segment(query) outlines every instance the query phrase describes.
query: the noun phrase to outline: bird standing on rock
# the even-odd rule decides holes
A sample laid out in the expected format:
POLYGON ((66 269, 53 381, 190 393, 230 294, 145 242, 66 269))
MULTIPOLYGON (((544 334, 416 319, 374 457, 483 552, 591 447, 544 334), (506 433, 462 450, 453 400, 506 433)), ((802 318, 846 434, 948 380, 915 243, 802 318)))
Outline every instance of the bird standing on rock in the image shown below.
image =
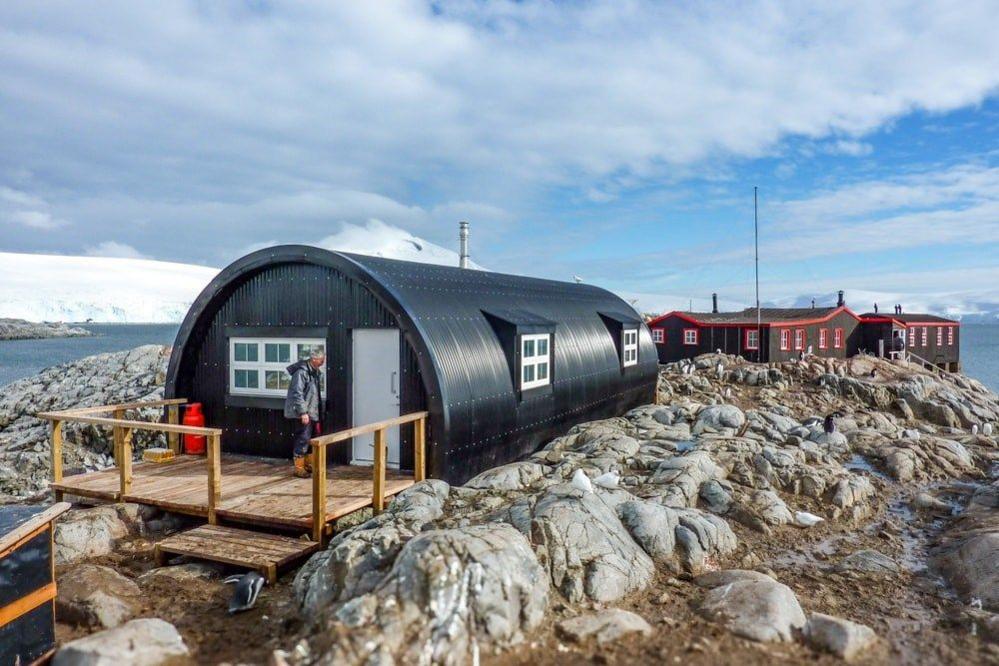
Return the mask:
POLYGON ((234 584, 235 588, 229 602, 228 611, 231 614, 252 609, 258 597, 260 591, 267 581, 262 575, 254 570, 245 574, 230 576, 224 580, 224 584, 234 584))
POLYGON ((835 418, 843 416, 841 412, 835 411, 826 416, 823 422, 823 429, 825 433, 830 434, 836 431, 835 418))
POLYGON ((993 424, 991 423, 984 424, 982 429, 983 435, 987 437, 991 437, 993 433, 993 424))

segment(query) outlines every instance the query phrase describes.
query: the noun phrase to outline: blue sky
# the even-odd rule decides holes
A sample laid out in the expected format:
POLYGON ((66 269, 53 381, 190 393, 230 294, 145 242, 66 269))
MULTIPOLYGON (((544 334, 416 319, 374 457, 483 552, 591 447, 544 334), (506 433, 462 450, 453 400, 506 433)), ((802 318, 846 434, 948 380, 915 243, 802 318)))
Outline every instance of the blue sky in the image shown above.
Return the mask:
POLYGON ((375 218, 444 246, 454 246, 458 218, 473 221, 473 257, 488 268, 566 279, 574 275, 619 291, 681 301, 719 291, 727 302, 747 303, 752 297, 752 189, 759 185, 764 299, 847 290, 914 292, 996 291, 999 284, 999 7, 996 2, 773 3, 531 2, 423 2, 396 0, 376 3, 101 3, 96 9, 71 2, 3 3, 0 13, 0 251, 126 255, 221 266, 261 243, 314 241, 375 218))

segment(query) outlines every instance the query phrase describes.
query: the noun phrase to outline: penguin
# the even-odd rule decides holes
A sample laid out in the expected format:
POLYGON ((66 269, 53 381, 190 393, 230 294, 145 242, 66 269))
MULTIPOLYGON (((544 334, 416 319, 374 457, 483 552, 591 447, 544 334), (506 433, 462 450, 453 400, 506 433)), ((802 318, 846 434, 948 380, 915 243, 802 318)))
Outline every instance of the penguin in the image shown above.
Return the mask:
POLYGON ((233 614, 252 609, 262 588, 266 583, 266 579, 256 571, 252 571, 245 574, 230 576, 224 580, 224 584, 234 584, 234 590, 229 602, 228 613, 233 614))
POLYGON ((993 426, 992 422, 983 424, 982 431, 983 435, 987 437, 991 437, 993 433, 993 426))
POLYGON ((715 365, 715 370, 716 378, 720 380, 723 376, 724 372, 724 364, 720 361, 715 365))
POLYGON ((809 429, 822 423, 822 420, 816 417, 810 417, 802 422, 802 426, 809 428, 809 429))
POLYGON ((978 435, 979 429, 979 428, 978 424, 972 424, 971 429, 971 434, 974 436, 978 435))
POLYGON ((620 474, 615 471, 610 471, 599 476, 592 480, 592 483, 598 486, 609 489, 613 489, 618 487, 620 480, 620 474))
POLYGON ((802 511, 796 511, 794 514, 794 523, 796 526, 805 528, 814 526, 820 522, 824 521, 824 518, 808 512, 802 511))
POLYGON ((843 416, 841 412, 835 411, 826 416, 823 422, 823 429, 825 433, 830 434, 836 431, 835 418, 843 416))
POLYGON ((877 373, 876 369, 872 368, 869 374, 870 379, 875 379, 877 375, 877 373))

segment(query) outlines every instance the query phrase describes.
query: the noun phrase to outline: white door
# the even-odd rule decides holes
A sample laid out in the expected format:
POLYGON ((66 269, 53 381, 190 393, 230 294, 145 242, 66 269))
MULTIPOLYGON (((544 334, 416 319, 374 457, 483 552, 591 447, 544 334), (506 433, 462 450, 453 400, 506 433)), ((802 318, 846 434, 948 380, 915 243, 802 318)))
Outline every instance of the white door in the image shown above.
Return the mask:
MULTIPOLYGON (((400 416, 399 372, 400 368, 400 338, 398 329, 354 329, 352 333, 352 404, 353 426, 356 427, 400 416)), ((353 464, 373 465, 374 445, 374 433, 353 437, 353 464)), ((387 428, 387 466, 399 468, 399 427, 387 428)))

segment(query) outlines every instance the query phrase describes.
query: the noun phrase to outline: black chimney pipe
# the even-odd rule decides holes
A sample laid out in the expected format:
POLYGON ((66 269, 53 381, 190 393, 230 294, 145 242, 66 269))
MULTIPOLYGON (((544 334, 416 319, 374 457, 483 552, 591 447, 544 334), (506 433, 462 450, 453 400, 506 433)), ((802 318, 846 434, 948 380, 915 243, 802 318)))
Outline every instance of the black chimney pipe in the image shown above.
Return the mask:
POLYGON ((718 304, 718 300, 717 293, 712 293, 712 313, 719 313, 718 304))
POLYGON ((839 290, 838 292, 838 296, 837 307, 841 307, 845 306, 845 294, 843 290, 839 290))

